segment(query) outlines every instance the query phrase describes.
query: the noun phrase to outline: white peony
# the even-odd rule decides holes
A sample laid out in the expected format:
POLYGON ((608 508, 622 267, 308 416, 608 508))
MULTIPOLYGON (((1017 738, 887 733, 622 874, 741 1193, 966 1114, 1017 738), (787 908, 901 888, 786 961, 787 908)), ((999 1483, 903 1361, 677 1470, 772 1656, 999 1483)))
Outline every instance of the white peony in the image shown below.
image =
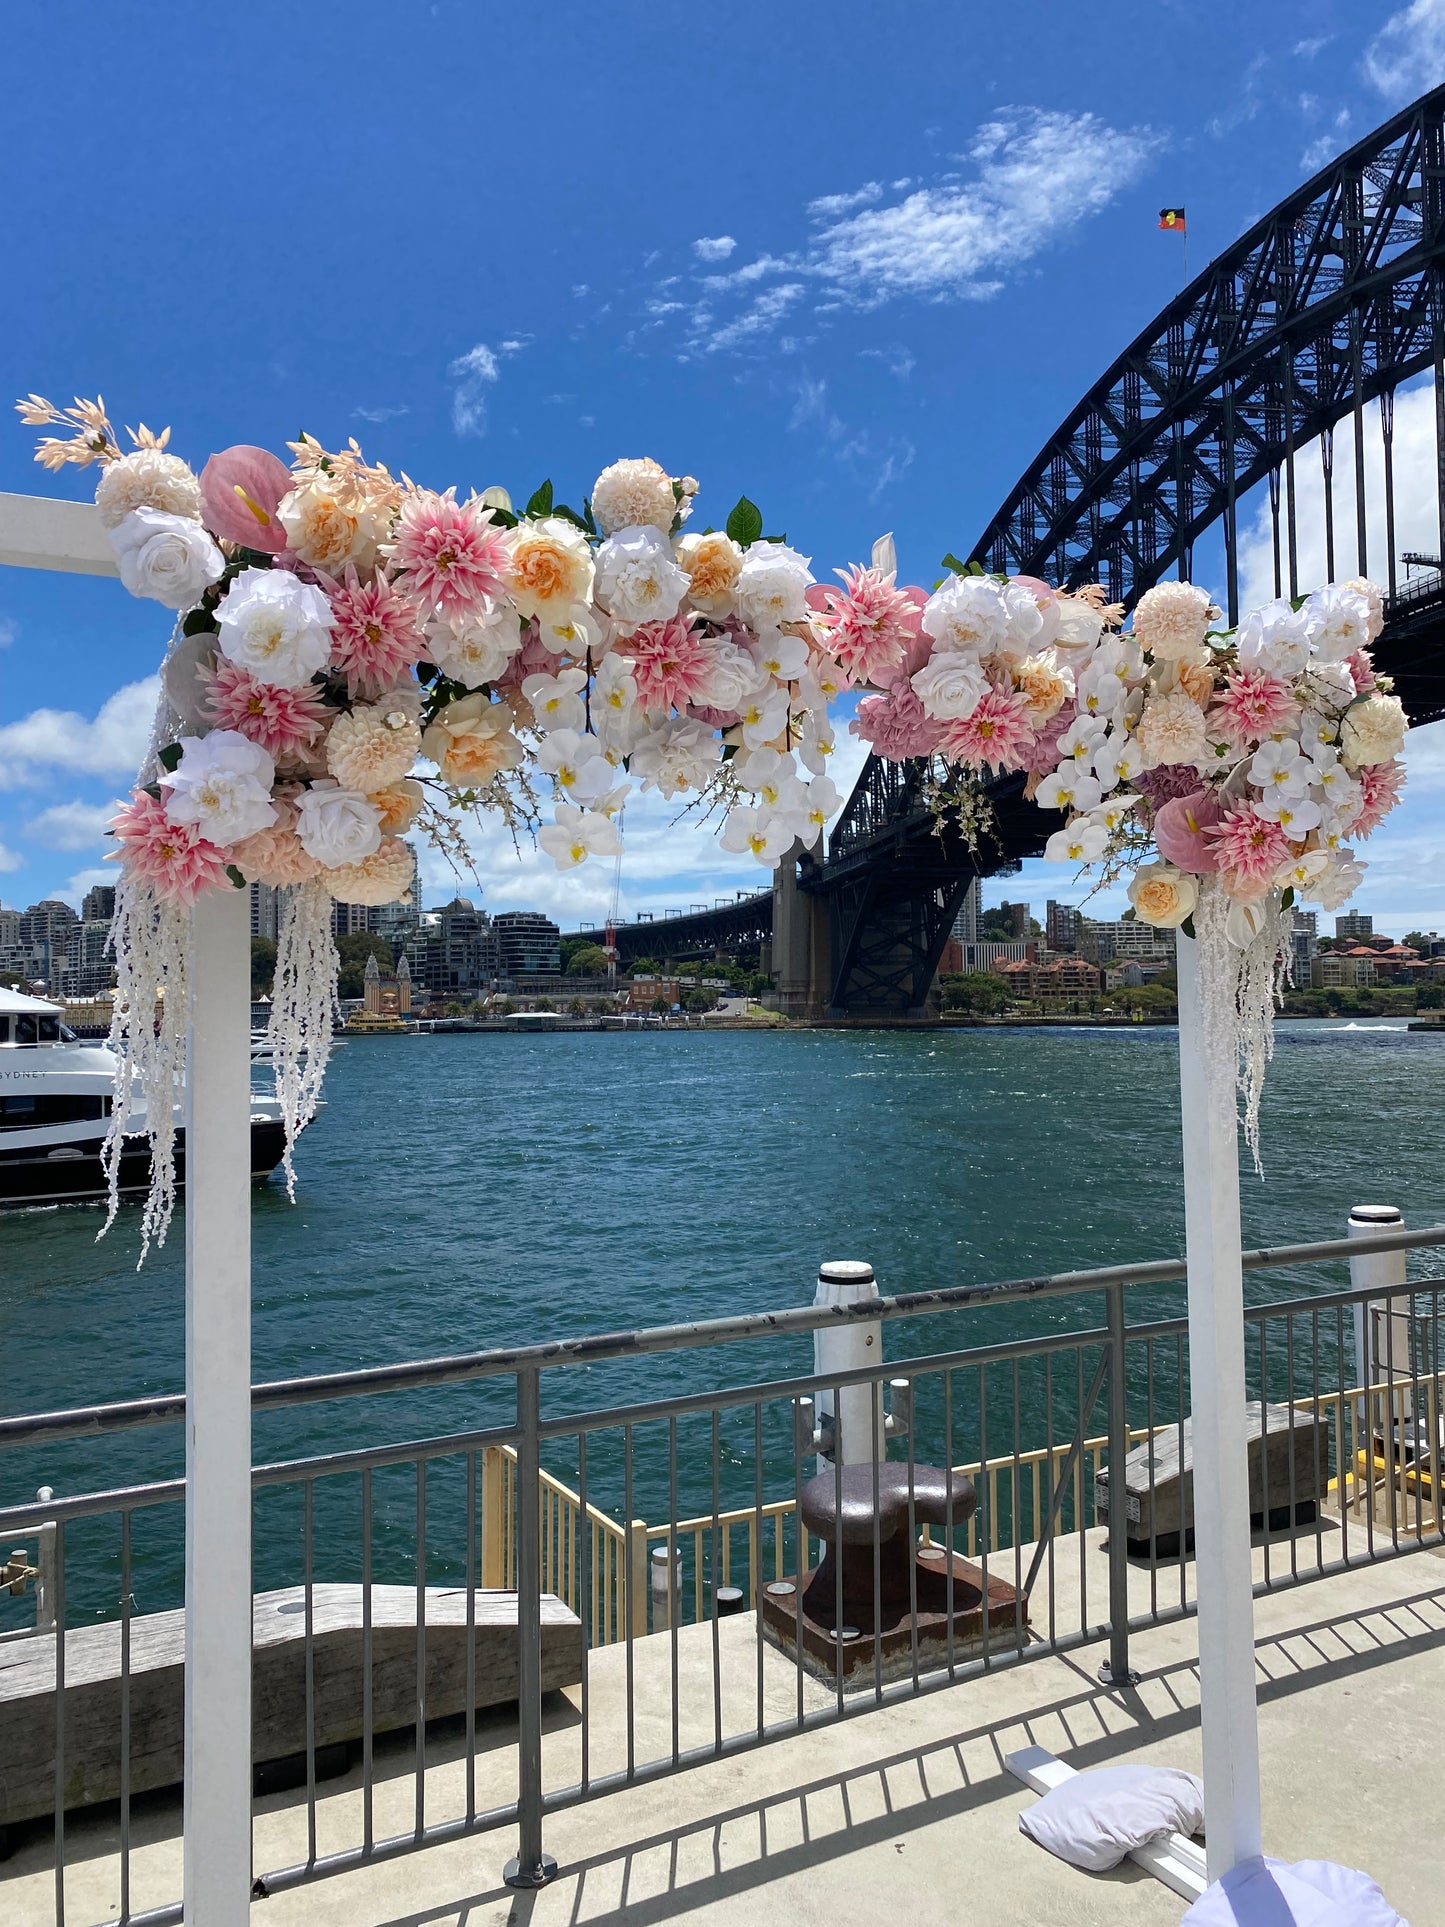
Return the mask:
POLYGON ((750 696, 766 688, 770 672, 759 664, 750 651, 723 637, 716 642, 697 698, 703 706, 736 713, 750 696))
POLYGON ((193 826, 209 841, 222 847, 273 826, 279 815, 272 800, 273 760, 266 751, 235 730, 215 730, 203 738, 180 738, 181 759, 174 771, 159 775, 158 784, 171 792, 165 809, 171 820, 193 826))
POLYGON ((176 611, 188 609, 198 601, 204 590, 220 578, 226 563, 219 548, 197 520, 149 507, 139 507, 127 513, 108 534, 123 584, 132 595, 155 600, 176 611))
POLYGON ((1323 662, 1334 664, 1367 647, 1375 634, 1370 598, 1365 593, 1348 586, 1329 585, 1310 596, 1303 609, 1313 650, 1323 662))
POLYGON ((317 779, 297 800, 297 836, 304 850, 327 869, 361 863, 379 850, 382 841, 381 813, 364 793, 343 789, 333 778, 317 779))
POLYGON ((808 613, 806 591, 815 581, 810 568, 810 558, 781 543, 758 541, 747 551, 738 574, 735 595, 738 611, 754 629, 778 627, 785 623, 804 620, 808 613))
POLYGON ((1134 611, 1133 632, 1140 645, 1158 661, 1176 660, 1194 655, 1202 643, 1211 620, 1219 615, 1206 591, 1184 582, 1166 582, 1155 585, 1142 596, 1134 611))
POLYGON ((689 578, 674 560, 666 537, 652 526, 629 526, 604 541, 596 556, 596 595, 598 603, 619 623, 631 624, 668 619, 676 613, 689 586, 689 578))
POLYGON ((1296 612, 1288 600, 1278 599, 1245 616, 1235 633, 1238 658, 1241 668, 1259 668, 1288 680, 1304 671, 1310 655, 1308 620, 1304 608, 1296 612))
POLYGON ((962 652, 989 656, 1003 644, 1010 631, 1011 613, 1002 588, 993 578, 985 575, 951 575, 925 604, 921 619, 922 630, 934 639, 937 652, 962 652))
POLYGON ((690 495, 685 492, 680 502, 668 474, 651 458, 623 459, 603 470, 593 487, 591 502, 594 520, 603 536, 612 536, 620 531, 649 526, 666 534, 679 514, 685 517, 690 508, 690 495))
POLYGON ((1329 866, 1315 881, 1310 891, 1311 899, 1319 902, 1324 910, 1332 913, 1342 907, 1363 881, 1366 865, 1360 862, 1348 848, 1342 848, 1330 852, 1329 866))
POLYGON ((1400 699, 1392 695, 1372 695, 1348 709, 1341 726, 1340 752, 1345 765, 1352 770, 1391 761, 1403 748, 1408 721, 1400 699))
POLYGON ((1384 622, 1384 596, 1380 586, 1366 577, 1357 577, 1348 580, 1341 586, 1346 590, 1358 593, 1363 596, 1368 606, 1369 640, 1374 641, 1382 631, 1384 622))
POLYGON ((148 446, 105 466, 97 486, 95 500, 102 524, 108 531, 116 529, 129 513, 145 506, 191 521, 201 521, 202 510, 198 478, 181 458, 148 446))
POLYGON ((446 677, 474 690, 502 676, 510 659, 522 648, 523 635, 516 611, 506 602, 494 605, 484 614, 466 613, 429 622, 426 629, 428 657, 446 677))
POLYGON ((302 687, 329 662, 332 609, 325 594, 283 569, 247 568, 233 581, 219 608, 217 619, 221 652, 260 681, 280 687, 302 687))
POLYGON ((976 659, 954 650, 943 650, 933 656, 911 679, 911 686, 927 714, 942 720, 958 720, 969 717, 989 688, 988 682, 976 659))

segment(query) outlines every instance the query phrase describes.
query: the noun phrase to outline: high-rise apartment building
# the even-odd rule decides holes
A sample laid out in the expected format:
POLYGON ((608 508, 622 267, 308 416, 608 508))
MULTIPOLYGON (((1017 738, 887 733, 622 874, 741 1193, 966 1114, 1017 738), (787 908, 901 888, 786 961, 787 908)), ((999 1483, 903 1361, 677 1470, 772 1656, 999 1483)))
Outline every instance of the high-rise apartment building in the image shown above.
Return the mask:
POLYGON ((1076 906, 1048 900, 1046 906, 1045 939, 1049 950, 1064 952, 1075 950, 1079 933, 1080 915, 1076 906))
POLYGON ((501 975, 508 978, 544 975, 561 975, 560 928, 552 920, 537 912, 516 911, 500 913, 492 920, 499 946, 501 975))
POLYGON ((82 902, 81 922, 111 921, 114 917, 116 890, 114 885, 94 885, 86 894, 82 902))
POLYGON ((981 911, 981 879, 976 875, 970 882, 954 922, 952 933, 953 939, 962 946, 978 942, 981 911))
POLYGON ((490 919, 464 898, 458 898, 424 919, 404 945, 411 978, 417 989, 439 999, 473 999, 487 992, 500 972, 498 936, 490 919))
POLYGON ((1335 917, 1335 934, 1337 938, 1360 942, 1373 936, 1373 915, 1352 911, 1335 917))

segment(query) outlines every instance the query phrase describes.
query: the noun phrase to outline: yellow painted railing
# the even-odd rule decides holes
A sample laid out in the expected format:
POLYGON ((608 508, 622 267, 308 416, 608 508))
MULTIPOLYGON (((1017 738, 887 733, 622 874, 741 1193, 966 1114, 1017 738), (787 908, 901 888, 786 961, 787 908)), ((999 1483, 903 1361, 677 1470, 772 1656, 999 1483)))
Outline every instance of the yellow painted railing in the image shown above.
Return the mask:
MULTIPOLYGON (((579 1495, 549 1473, 541 1473, 542 1586, 579 1614, 585 1602, 590 1643, 603 1646, 648 1631, 649 1554, 669 1544, 682 1561, 682 1618, 705 1619, 709 1584, 740 1587, 747 1610, 756 1609, 758 1588, 796 1569, 798 1525, 794 1497, 651 1526, 639 1518, 626 1526, 589 1503, 584 1516, 579 1495), (589 1582, 584 1603, 581 1559, 586 1538, 589 1582)), ((1417 1472, 1387 1465, 1370 1443, 1403 1419, 1412 1382, 1355 1387, 1294 1401, 1297 1411, 1326 1420, 1330 1502, 1347 1516, 1437 1533, 1445 1530, 1445 1480, 1431 1480, 1428 1460, 1417 1472)), ((1072 1448, 1065 1443, 957 1466, 978 1490, 978 1511, 954 1536, 966 1557, 979 1554, 981 1519, 990 1556, 1043 1537, 1051 1499, 1072 1448)), ((483 1451, 482 1585, 509 1588, 516 1584, 516 1455, 512 1447, 489 1447, 483 1451)), ((1108 1460, 1107 1437, 1086 1439, 1061 1500, 1054 1531, 1062 1535, 1095 1525, 1095 1479, 1108 1460)), ((1437 1437, 1445 1384, 1445 1375, 1417 1381, 1418 1413, 1427 1437, 1437 1437)), ((1128 1435, 1131 1448, 1152 1436, 1149 1427, 1133 1427, 1128 1435)), ((808 1570, 813 1536, 802 1533, 802 1569, 808 1570)), ((1176 1429, 1173 1423, 1153 1427, 1153 1435, 1166 1437, 1176 1429)))

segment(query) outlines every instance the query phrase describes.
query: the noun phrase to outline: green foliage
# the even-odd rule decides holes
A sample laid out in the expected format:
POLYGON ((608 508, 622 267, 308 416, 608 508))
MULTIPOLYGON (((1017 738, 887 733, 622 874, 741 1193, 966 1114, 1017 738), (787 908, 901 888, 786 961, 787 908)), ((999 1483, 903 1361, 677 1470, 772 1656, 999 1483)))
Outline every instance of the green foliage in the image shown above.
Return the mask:
POLYGON ((653 1014, 666 1015, 671 1012, 671 1004, 665 996, 659 995, 652 1002, 651 1009, 653 1014))
POLYGON ((593 977, 606 976, 608 960, 605 948, 595 944, 580 943, 573 946, 565 965, 565 974, 571 977, 593 977))
POLYGON ((277 951, 277 944, 268 938, 251 937, 251 991, 253 999, 270 992, 272 988, 277 951))
POLYGON ((1406 933, 1402 940, 1404 946, 1415 949, 1423 956, 1428 955, 1431 940, 1428 934, 1417 930, 1406 933))
POLYGON ((553 486, 551 480, 547 478, 534 492, 528 501, 524 512, 527 517, 541 519, 551 515, 553 508, 553 486))
POLYGON ((1005 942, 1014 940, 1014 926, 1011 914, 1003 905, 983 910, 979 923, 980 935, 984 940, 1005 942))
POLYGON ((944 1010, 963 1010, 978 1015, 999 1014, 1009 1001, 1009 990, 1002 978, 990 972, 964 972, 945 975, 940 980, 944 1010))
POLYGON ((642 975, 657 974, 659 970, 659 965, 657 961, 651 958, 642 958, 634 961, 631 967, 631 975, 642 975))
POLYGON ((681 1001, 683 1009, 690 1013, 704 1013, 712 1010, 716 1003, 716 993, 699 989, 690 989, 682 992, 681 1001))
POLYGON ((729 514, 725 526, 727 535, 745 549, 762 538, 763 520, 761 512, 749 498, 742 496, 729 514))
POLYGON ((389 975, 394 967, 392 947, 383 939, 369 933, 355 933, 335 939, 341 963, 338 994, 343 998, 360 998, 364 993, 364 975, 367 958, 375 954, 381 974, 389 975))

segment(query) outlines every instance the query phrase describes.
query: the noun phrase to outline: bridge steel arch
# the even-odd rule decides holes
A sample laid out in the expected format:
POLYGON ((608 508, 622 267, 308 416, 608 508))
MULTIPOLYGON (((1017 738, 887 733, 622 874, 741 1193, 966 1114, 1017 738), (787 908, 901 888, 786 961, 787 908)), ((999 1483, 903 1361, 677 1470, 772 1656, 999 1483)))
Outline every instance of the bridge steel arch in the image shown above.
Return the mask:
MULTIPOLYGON (((973 547, 970 557, 992 572, 1039 575, 1072 587, 1096 581, 1126 607, 1173 570, 1187 577, 1198 538, 1222 528, 1229 620, 1239 617, 1238 502, 1254 487, 1268 483, 1276 594, 1300 593, 1298 533, 1296 468, 1301 449, 1317 444, 1324 490, 1327 573, 1383 573, 1388 620, 1375 652, 1417 723, 1445 717, 1445 582, 1438 567, 1425 580, 1398 581, 1393 466, 1393 397, 1398 386, 1433 367, 1441 556, 1445 556, 1445 86, 1424 95, 1303 185, 1209 265, 1122 353, 1049 439, 973 547), (1369 554, 1363 410, 1380 401, 1386 553, 1369 554), (1333 512, 1333 431, 1347 415, 1354 420, 1354 527, 1337 540, 1333 512)), ((920 771, 870 758, 819 863, 804 861, 798 881, 829 913, 832 981, 813 995, 837 1014, 893 1018, 921 1010, 967 882, 1039 853, 1059 818, 1021 805, 1017 777, 991 785, 1001 825, 996 846, 972 853, 928 811, 920 771)))

